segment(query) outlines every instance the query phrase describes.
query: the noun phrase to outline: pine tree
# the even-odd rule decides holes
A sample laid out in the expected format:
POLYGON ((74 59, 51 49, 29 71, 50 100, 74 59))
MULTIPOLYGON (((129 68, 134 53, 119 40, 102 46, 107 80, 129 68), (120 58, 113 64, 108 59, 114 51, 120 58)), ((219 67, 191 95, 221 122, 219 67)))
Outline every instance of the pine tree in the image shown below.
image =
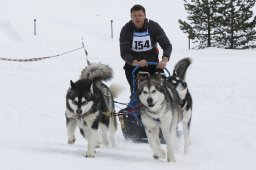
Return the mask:
POLYGON ((188 33, 188 38, 192 39, 193 43, 197 43, 197 44, 196 48, 200 48, 211 47, 212 39, 211 41, 211 36, 212 30, 214 26, 212 22, 214 20, 213 17, 213 11, 210 9, 215 8, 211 5, 213 5, 212 1, 208 0, 191 0, 190 4, 187 0, 184 0, 185 4, 184 5, 186 10, 189 15, 187 18, 190 22, 190 24, 185 21, 179 20, 180 25, 180 29, 183 30, 184 33, 188 33))
POLYGON ((180 29, 185 33, 187 33, 189 38, 193 39, 193 43, 197 43, 196 48, 215 47, 228 48, 233 49, 256 48, 256 16, 253 17, 252 7, 256 4, 256 0, 191 0, 188 3, 188 0, 184 0, 185 4, 184 5, 186 10, 188 14, 188 18, 189 24, 185 21, 179 20, 180 25, 180 29))
POLYGON ((214 31, 215 37, 212 38, 216 40, 217 44, 216 46, 232 49, 236 49, 255 48, 256 46, 256 18, 253 14, 252 8, 255 4, 256 0, 215 0, 216 4, 216 9, 213 10, 218 16, 218 22, 220 22, 219 26, 214 31))

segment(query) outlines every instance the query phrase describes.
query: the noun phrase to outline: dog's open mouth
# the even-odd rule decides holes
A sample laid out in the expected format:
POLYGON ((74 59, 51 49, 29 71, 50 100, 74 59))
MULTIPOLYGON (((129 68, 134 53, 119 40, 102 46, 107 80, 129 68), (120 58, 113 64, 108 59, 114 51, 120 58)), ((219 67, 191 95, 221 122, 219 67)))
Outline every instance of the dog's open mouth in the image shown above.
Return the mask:
POLYGON ((156 103, 148 104, 148 108, 149 106, 150 108, 156 106, 154 105, 158 102, 154 102, 156 103))

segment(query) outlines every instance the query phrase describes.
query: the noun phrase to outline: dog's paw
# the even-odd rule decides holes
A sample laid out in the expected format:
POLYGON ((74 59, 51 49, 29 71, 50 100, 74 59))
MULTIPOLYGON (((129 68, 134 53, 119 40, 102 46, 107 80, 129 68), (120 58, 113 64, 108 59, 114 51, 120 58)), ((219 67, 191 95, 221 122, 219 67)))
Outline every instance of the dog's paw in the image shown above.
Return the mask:
POLYGON ((76 140, 75 137, 71 137, 73 138, 68 139, 68 144, 74 144, 76 140))
POLYGON ((95 158, 95 156, 93 155, 85 155, 86 158, 95 158))
POLYGON ((156 153, 153 154, 153 158, 157 159, 160 158, 165 158, 166 156, 166 154, 164 150, 163 149, 159 149, 156 153))
POLYGON ((176 159, 174 158, 168 158, 167 161, 170 162, 176 162, 176 159))
POLYGON ((168 154, 167 159, 168 162, 176 162, 175 156, 172 154, 168 154))
POLYGON ((96 151, 94 150, 95 151, 90 152, 92 151, 87 151, 85 157, 88 158, 95 158, 95 155, 96 151))
POLYGON ((153 158, 155 159, 159 159, 159 156, 155 154, 153 154, 153 158))

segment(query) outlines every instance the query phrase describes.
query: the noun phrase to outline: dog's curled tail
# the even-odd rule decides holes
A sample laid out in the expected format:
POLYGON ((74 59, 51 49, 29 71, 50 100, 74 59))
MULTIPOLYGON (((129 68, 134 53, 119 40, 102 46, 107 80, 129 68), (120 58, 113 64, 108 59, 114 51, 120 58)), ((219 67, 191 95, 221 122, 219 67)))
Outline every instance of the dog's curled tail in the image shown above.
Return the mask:
POLYGON ((121 86, 117 84, 113 83, 114 84, 111 84, 109 88, 113 97, 113 98, 117 98, 121 92, 122 92, 124 88, 121 86))
POLYGON ((182 80, 184 80, 186 75, 187 68, 189 67, 192 62, 192 59, 188 57, 186 58, 184 58, 179 61, 178 60, 178 64, 177 62, 173 71, 173 75, 174 74, 182 80))
POLYGON ((83 79, 89 79, 95 81, 106 81, 110 80, 113 76, 113 72, 112 68, 105 64, 99 63, 90 63, 90 65, 89 65, 82 70, 80 78, 83 79))

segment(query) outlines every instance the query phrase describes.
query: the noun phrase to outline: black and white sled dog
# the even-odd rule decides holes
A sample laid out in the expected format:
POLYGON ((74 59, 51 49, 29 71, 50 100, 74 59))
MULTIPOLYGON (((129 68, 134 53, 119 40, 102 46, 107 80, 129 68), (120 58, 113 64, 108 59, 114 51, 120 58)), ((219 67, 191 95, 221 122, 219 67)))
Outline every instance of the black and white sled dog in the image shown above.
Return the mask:
MULTIPOLYGON (((166 142, 167 148, 167 161, 175 161, 174 150, 174 145, 176 138, 176 130, 178 123, 182 118, 182 106, 180 102, 180 95, 182 95, 181 91, 178 87, 173 85, 170 81, 161 80, 160 76, 152 76, 147 78, 141 79, 138 85, 138 96, 141 107, 141 116, 143 125, 144 125, 149 144, 153 152, 153 158, 165 158, 166 155, 164 150, 160 147, 159 132, 159 126, 166 142)), ((174 71, 178 69, 184 71, 181 73, 185 73, 187 69, 186 67, 187 58, 178 62, 175 67, 174 71)), ((189 120, 191 121, 191 116, 187 116, 189 120)))
POLYGON ((117 121, 115 116, 113 116, 114 111, 113 97, 117 95, 113 89, 107 87, 102 81, 106 81, 112 79, 112 70, 109 66, 99 63, 92 63, 92 64, 88 62, 89 65, 83 69, 79 80, 76 82, 69 81, 71 86, 68 90, 66 96, 66 122, 68 142, 69 144, 73 144, 75 141, 75 130, 78 125, 81 133, 88 143, 86 154, 86 157, 95 157, 95 148, 101 138, 103 144, 107 146, 110 145, 115 146, 114 135, 117 128, 117 121))

